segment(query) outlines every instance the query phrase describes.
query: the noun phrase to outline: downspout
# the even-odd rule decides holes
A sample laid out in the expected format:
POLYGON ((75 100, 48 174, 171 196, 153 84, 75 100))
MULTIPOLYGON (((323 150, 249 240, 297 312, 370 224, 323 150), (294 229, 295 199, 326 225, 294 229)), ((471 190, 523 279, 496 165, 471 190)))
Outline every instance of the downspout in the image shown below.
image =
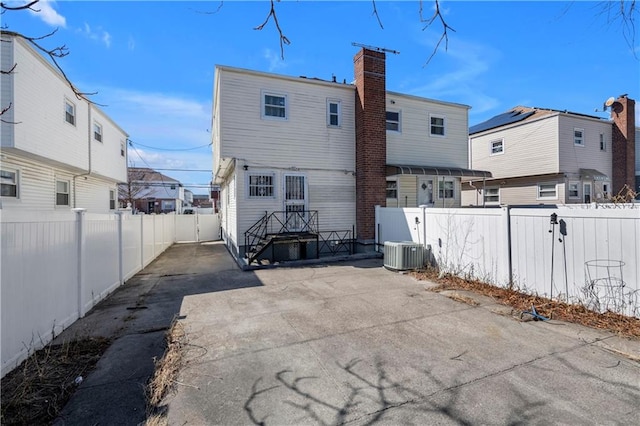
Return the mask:
POLYGON ((92 171, 92 152, 91 148, 92 124, 92 106, 91 102, 87 101, 88 107, 88 130, 87 134, 88 150, 88 169, 86 173, 79 174, 73 176, 73 208, 77 208, 77 203, 76 178, 91 175, 92 171))

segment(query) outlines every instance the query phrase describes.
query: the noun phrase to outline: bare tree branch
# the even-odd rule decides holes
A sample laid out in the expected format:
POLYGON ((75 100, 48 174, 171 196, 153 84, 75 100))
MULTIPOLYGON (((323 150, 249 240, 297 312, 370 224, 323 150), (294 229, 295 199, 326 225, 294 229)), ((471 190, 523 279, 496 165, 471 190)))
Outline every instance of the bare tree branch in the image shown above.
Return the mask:
POLYGON ((193 9, 196 13, 210 15, 217 14, 221 9, 224 3, 224 1, 220 1, 220 3, 215 11, 202 11, 196 10, 191 8, 192 11, 193 9))
MULTIPOLYGON (((279 24, 277 16, 275 9, 274 0, 270 0, 271 6, 270 11, 265 20, 262 24, 254 28, 254 30, 262 30, 272 17, 279 34, 280 47, 281 51, 281 57, 284 61, 284 45, 291 45, 290 40, 284 35, 282 30, 279 24)), ((281 1, 277 0, 275 1, 281 1)))
POLYGON ((422 22, 426 22, 426 24, 423 28, 423 32, 425 30, 437 19, 439 20, 442 26, 442 33, 432 53, 427 60, 423 67, 426 67, 430 62, 437 52, 443 40, 445 41, 445 51, 449 50, 448 49, 448 30, 456 31, 446 23, 440 9, 439 0, 434 0, 435 6, 435 11, 433 15, 430 19, 426 20, 423 17, 423 0, 420 0, 419 8, 420 20, 422 22))
POLYGON ((379 25, 381 29, 385 29, 384 28, 377 10, 376 4, 376 0, 372 0, 373 7, 373 11, 372 14, 377 18, 379 25))
POLYGON ((16 68, 17 67, 17 63, 15 63, 10 70, 5 71, 0 69, 0 74, 9 75, 7 74, 12 74, 16 68))
POLYGON ((17 6, 10 6, 5 3, 6 2, 0 2, 0 9, 2 9, 2 13, 3 13, 8 10, 8 11, 27 10, 31 10, 35 12, 40 12, 40 9, 35 9, 32 7, 40 1, 41 0, 34 0, 30 2, 29 3, 17 6))
POLYGON ((610 24, 619 21, 622 28, 622 35, 632 52, 633 56, 638 59, 638 53, 635 46, 637 33, 635 26, 635 22, 638 17, 639 10, 636 6, 636 0, 618 0, 618 2, 610 1, 604 1, 600 3, 601 10, 599 15, 606 15, 607 23, 610 24))

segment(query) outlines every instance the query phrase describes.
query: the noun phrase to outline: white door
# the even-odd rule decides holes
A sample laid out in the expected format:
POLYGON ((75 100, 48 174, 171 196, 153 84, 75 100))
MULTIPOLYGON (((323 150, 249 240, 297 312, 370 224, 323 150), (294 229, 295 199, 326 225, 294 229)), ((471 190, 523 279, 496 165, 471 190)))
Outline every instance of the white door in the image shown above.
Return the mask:
POLYGON ((584 183, 583 186, 583 202, 589 204, 587 203, 591 203, 592 198, 591 193, 592 187, 591 183, 584 183))
POLYGON ((292 232, 301 231, 308 220, 307 215, 307 190, 306 179, 304 175, 284 175, 284 205, 286 230, 292 232))
POLYGON ((434 200, 433 199, 433 179, 426 177, 418 177, 418 205, 433 205, 434 200))

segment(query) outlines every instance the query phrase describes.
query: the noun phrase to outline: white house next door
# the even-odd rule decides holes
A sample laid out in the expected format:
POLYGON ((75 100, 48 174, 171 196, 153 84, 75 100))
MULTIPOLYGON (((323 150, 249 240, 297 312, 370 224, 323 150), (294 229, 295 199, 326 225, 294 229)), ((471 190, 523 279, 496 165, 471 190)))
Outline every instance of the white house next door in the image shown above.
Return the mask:
POLYGON ((307 193, 306 177, 303 175, 284 175, 284 205, 286 225, 288 230, 293 232, 302 230, 305 224, 308 220, 306 216, 308 198, 307 193))

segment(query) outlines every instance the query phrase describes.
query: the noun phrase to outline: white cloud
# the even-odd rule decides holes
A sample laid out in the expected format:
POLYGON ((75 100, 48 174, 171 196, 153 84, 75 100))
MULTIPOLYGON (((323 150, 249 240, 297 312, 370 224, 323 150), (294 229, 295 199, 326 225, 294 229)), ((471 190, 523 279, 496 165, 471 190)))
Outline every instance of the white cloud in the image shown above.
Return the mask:
POLYGON ((288 66, 281 57, 279 53, 277 53, 272 50, 267 48, 263 52, 263 58, 269 62, 268 71, 273 72, 284 69, 288 66))
MULTIPOLYGON (((32 8, 36 10, 29 9, 30 13, 43 21, 49 25, 57 27, 66 27, 66 18, 58 13, 54 8, 56 1, 45 0, 38 3, 32 8)), ((23 3, 25 4, 31 1, 25 0, 23 3)))
POLYGON ((90 39, 96 41, 104 43, 107 48, 109 48, 111 44, 111 34, 99 27, 93 29, 89 24, 85 22, 83 27, 75 31, 90 39))

